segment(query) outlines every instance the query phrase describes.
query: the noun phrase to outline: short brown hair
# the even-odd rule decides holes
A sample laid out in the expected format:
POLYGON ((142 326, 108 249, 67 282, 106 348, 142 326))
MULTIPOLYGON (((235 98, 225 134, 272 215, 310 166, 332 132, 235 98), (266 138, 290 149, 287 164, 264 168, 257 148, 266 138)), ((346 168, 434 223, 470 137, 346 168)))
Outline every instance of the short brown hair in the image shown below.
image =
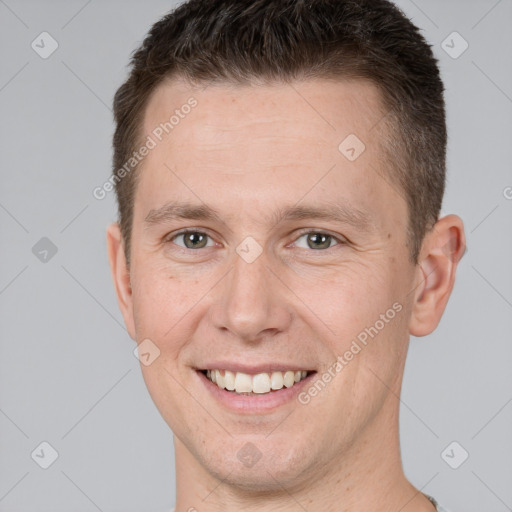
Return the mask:
POLYGON ((129 263, 134 200, 137 181, 137 166, 121 180, 117 173, 141 144, 144 113, 151 93, 167 78, 180 77, 195 83, 225 82, 239 84, 250 82, 290 82, 294 80, 321 78, 334 79, 346 78, 363 79, 373 82, 381 92, 385 114, 383 122, 389 129, 384 143, 391 170, 388 175, 405 197, 409 210, 408 237, 411 260, 416 262, 424 235, 437 221, 442 202, 445 182, 446 131, 443 85, 437 64, 430 47, 415 25, 393 4, 386 0, 187 0, 155 23, 141 45, 131 56, 129 77, 116 92, 114 99, 115 132, 113 139, 113 168, 119 212, 119 219, 126 257, 129 263))

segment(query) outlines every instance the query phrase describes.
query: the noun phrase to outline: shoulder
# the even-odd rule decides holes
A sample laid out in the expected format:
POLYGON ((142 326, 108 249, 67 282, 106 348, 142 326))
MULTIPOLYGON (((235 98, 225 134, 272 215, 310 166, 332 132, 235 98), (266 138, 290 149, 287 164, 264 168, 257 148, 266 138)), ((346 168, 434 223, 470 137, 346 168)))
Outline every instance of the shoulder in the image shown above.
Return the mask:
POLYGON ((430 496, 425 494, 425 495, 433 504, 436 508, 437 512, 451 512, 449 511, 440 505, 439 504, 434 498, 430 496))

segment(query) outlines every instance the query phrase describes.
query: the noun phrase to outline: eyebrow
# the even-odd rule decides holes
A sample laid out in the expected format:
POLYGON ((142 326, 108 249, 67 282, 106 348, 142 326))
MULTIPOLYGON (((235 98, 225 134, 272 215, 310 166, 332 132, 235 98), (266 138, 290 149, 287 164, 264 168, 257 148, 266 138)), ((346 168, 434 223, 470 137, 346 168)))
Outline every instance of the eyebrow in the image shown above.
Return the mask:
POLYGON ((165 204, 160 208, 150 210, 150 211, 143 222, 147 225, 159 224, 183 219, 213 221, 224 223, 216 210, 206 205, 196 205, 186 202, 173 201, 165 204))
MULTIPOLYGON (((322 220, 351 225, 360 231, 370 231, 373 225, 369 214, 365 211, 336 203, 328 203, 321 206, 303 205, 296 205, 279 209, 263 220, 271 222, 275 225, 285 221, 308 220, 322 220)), ((159 208, 150 210, 144 221, 145 226, 167 223, 178 220, 196 220, 217 222, 227 227, 219 212, 215 209, 204 204, 200 205, 178 201, 171 201, 159 208)))

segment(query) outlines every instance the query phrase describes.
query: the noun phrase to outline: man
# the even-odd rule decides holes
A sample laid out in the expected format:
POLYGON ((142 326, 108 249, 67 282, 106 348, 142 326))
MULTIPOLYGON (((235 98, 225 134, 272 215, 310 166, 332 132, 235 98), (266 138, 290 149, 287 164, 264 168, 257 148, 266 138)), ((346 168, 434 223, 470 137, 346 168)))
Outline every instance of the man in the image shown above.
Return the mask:
POLYGON ((158 409, 174 433, 177 495, 176 511, 245 511, 433 512, 437 503, 413 487, 402 471, 398 434, 399 395, 410 334, 424 337, 437 327, 453 287, 457 265, 464 252, 463 223, 456 215, 439 218, 444 188, 446 133, 442 82, 430 48, 417 29, 393 4, 383 0, 189 0, 157 22, 131 60, 131 74, 115 95, 114 176, 119 206, 119 222, 110 226, 107 235, 109 257, 120 307, 130 336, 138 342, 144 380, 158 409))

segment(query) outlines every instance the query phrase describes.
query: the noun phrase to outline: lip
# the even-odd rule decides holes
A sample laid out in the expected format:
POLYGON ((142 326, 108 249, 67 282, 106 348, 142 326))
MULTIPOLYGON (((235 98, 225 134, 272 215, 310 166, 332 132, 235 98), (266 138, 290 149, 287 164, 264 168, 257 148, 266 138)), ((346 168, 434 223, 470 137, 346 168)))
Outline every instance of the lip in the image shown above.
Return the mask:
MULTIPOLYGON (((280 390, 271 392, 265 394, 248 396, 240 394, 220 388, 210 380, 199 370, 194 371, 209 394, 219 403, 225 408, 238 414, 263 414, 270 413, 285 405, 296 401, 297 395, 301 392, 304 387, 309 385, 311 378, 317 373, 314 371, 305 378, 289 388, 284 387, 280 390)), ((251 371, 246 373, 252 373, 255 367, 251 367, 251 371)), ((262 373, 257 371, 254 373, 262 373)))

